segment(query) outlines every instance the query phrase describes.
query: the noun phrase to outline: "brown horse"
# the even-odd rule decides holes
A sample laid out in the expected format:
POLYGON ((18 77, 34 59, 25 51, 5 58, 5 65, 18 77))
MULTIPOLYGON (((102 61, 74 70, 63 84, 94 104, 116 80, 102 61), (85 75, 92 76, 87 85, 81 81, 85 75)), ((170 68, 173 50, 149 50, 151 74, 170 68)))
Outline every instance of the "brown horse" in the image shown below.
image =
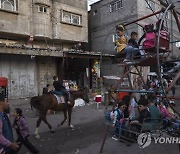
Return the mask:
POLYGON ((64 103, 62 103, 58 104, 56 97, 52 94, 45 94, 41 96, 36 96, 31 98, 30 102, 31 106, 32 107, 36 108, 39 112, 39 118, 37 121, 36 129, 35 132, 36 138, 38 138, 40 137, 38 131, 38 129, 40 125, 41 121, 44 121, 47 125, 52 133, 54 132, 51 125, 48 122, 46 118, 47 112, 48 110, 59 111, 63 111, 64 115, 64 119, 61 123, 62 126, 67 119, 67 112, 68 114, 68 123, 71 128, 73 128, 73 126, 71 124, 71 119, 72 109, 75 103, 75 100, 78 98, 82 98, 85 102, 89 103, 88 94, 86 90, 80 90, 76 91, 70 91, 70 99, 69 97, 70 104, 64 103))

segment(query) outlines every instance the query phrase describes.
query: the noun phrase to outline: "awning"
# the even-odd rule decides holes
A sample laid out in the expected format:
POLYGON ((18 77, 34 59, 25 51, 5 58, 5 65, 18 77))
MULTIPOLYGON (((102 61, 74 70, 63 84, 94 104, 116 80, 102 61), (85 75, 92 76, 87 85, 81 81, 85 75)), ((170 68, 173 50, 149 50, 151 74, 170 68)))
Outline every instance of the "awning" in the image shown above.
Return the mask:
POLYGON ((100 59, 100 57, 103 56, 103 58, 115 58, 115 55, 107 54, 103 54, 103 52, 101 56, 101 53, 102 52, 93 52, 78 50, 70 50, 62 52, 64 53, 64 57, 79 58, 96 58, 100 59))

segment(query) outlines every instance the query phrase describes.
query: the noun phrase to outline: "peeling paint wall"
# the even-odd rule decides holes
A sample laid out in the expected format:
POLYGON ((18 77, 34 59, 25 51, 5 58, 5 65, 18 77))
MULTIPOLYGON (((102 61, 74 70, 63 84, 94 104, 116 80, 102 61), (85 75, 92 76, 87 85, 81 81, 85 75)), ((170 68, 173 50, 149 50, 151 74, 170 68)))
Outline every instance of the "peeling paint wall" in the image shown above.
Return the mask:
POLYGON ((42 90, 44 86, 45 87, 48 83, 49 84, 52 86, 53 80, 53 76, 56 75, 57 75, 56 58, 48 57, 38 57, 37 60, 37 68, 38 84, 38 94, 40 95, 42 94, 42 90))

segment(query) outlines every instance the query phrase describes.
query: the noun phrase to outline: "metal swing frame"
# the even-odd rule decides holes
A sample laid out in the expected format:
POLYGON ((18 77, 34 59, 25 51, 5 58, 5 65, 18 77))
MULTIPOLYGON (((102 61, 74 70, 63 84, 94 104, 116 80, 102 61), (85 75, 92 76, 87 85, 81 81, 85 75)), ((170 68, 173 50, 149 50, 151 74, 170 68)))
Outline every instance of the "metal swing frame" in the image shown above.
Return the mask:
MULTIPOLYGON (((162 83, 161 73, 160 66, 160 59, 159 55, 160 51, 160 44, 159 46, 160 40, 160 32, 164 19, 165 21, 165 16, 169 9, 170 10, 171 10, 174 17, 176 21, 179 32, 180 32, 180 24, 177 13, 174 7, 174 3, 171 3, 171 4, 164 6, 166 7, 165 11, 163 10, 161 10, 146 16, 123 25, 126 26, 135 23, 138 21, 145 19, 160 13, 163 12, 163 16, 160 22, 160 24, 158 32, 157 40, 156 55, 156 59, 154 59, 155 56, 149 58, 151 59, 147 60, 143 60, 136 63, 134 63, 130 65, 123 64, 124 66, 124 70, 125 70, 123 75, 118 82, 113 88, 113 89, 117 88, 117 86, 123 82, 123 78, 128 75, 128 79, 130 83, 131 83, 129 76, 129 74, 134 74, 139 75, 140 78, 146 88, 146 91, 144 92, 148 93, 150 92, 147 88, 140 71, 139 72, 138 66, 150 66, 152 63, 156 62, 158 70, 158 76, 160 80, 160 86, 162 87, 162 91, 159 93, 163 94, 165 99, 168 100, 167 93, 174 85, 176 82, 180 77, 180 71, 177 73, 173 81, 166 90, 162 83), (133 68, 135 68, 137 72, 131 72, 133 68), (147 63, 148 62, 150 63, 147 63)), ((104 136, 100 149, 100 153, 102 153, 103 149, 110 125, 108 124, 106 127, 105 133, 104 136)), ((141 93, 142 91, 132 89, 132 85, 130 84, 131 90, 124 89, 116 90, 117 91, 123 91, 132 92, 141 93)), ((109 97, 110 97, 116 101, 118 101, 111 95, 112 87, 110 92, 106 85, 105 88, 109 91, 109 97)), ((101 58, 101 64, 102 62, 102 56, 101 58)), ((106 110, 107 108, 109 104, 107 104, 106 110)), ((168 105, 173 108, 171 105, 171 104, 168 105)), ((105 42, 107 39, 106 37, 105 42)), ((173 110, 175 111, 174 108, 173 110)), ((179 148, 180 150, 180 145, 179 148)), ((152 91, 151 92, 152 94, 152 91)))

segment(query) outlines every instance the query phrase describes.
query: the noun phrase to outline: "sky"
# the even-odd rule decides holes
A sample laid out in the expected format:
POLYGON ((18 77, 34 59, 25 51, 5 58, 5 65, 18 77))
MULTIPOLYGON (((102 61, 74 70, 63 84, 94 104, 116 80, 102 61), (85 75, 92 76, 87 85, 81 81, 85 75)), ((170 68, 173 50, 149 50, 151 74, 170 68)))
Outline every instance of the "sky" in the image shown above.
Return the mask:
POLYGON ((88 0, 88 10, 90 10, 90 6, 89 5, 98 1, 100 0, 88 0))

